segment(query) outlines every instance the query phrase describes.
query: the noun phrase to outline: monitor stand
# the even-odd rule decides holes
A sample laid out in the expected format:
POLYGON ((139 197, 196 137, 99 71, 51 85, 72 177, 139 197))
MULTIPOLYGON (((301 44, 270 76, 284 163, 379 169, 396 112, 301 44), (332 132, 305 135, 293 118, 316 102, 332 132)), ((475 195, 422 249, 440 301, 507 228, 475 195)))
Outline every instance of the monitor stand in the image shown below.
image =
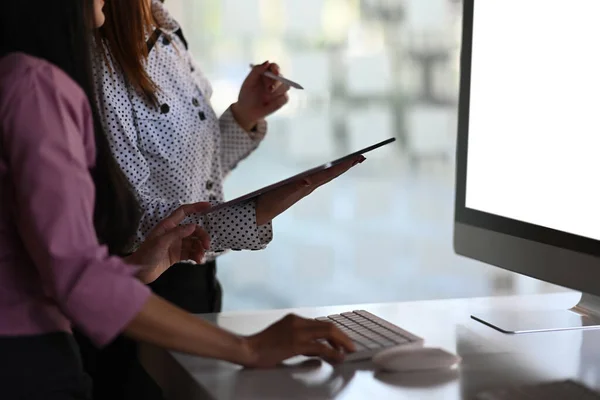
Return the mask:
POLYGON ((483 314, 471 315, 473 319, 501 332, 508 334, 517 334, 541 332, 584 329, 600 329, 600 297, 595 296, 584 293, 577 305, 567 310, 514 311, 495 311, 483 314))

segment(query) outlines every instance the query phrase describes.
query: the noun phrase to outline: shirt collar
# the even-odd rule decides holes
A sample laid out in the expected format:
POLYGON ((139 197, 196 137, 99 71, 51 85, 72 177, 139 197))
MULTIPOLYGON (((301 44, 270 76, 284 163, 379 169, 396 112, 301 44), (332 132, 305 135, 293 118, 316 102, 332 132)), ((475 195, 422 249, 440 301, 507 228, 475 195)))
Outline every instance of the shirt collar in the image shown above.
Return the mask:
POLYGON ((164 32, 173 33, 180 29, 180 27, 176 20, 174 19, 166 9, 163 3, 159 0, 152 0, 152 12, 153 16, 157 23, 159 28, 164 32))

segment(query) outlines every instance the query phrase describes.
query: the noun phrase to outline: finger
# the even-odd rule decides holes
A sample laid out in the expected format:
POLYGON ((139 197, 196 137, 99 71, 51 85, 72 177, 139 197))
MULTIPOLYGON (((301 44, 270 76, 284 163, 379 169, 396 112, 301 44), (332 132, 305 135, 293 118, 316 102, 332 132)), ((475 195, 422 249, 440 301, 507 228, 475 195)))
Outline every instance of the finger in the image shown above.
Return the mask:
POLYGON ((277 97, 273 98, 268 102, 265 105, 264 111, 268 114, 270 114, 278 110, 284 106, 289 101, 289 97, 287 92, 277 97))
MULTIPOLYGON (((281 81, 275 80, 269 77, 264 77, 264 82, 266 86, 268 92, 269 92, 273 93, 284 85, 281 81)), ((269 66, 268 71, 279 77, 281 74, 279 65, 275 63, 271 63, 269 66)))
POLYGON ((188 255, 193 253, 195 250, 197 241, 192 238, 187 237, 189 238, 185 238, 182 242, 181 249, 182 255, 188 256, 188 255))
POLYGON ((188 216, 195 213, 199 213, 207 210, 211 208, 212 204, 209 202, 196 202, 198 203, 193 203, 182 206, 186 217, 187 216, 188 216))
POLYGON ((254 66, 251 70, 249 74, 246 79, 247 84, 248 83, 256 83, 260 80, 263 73, 269 70, 269 69, 272 64, 268 62, 270 61, 266 61, 262 63, 262 64, 254 66))
POLYGON ((317 172, 309 177, 310 181, 312 185, 320 186, 331 181, 346 172, 351 168, 361 163, 367 159, 362 156, 357 156, 357 157, 329 168, 323 171, 317 172))
POLYGON ((280 207, 285 207, 287 208, 292 205, 303 197, 311 191, 311 184, 308 178, 287 184, 279 189, 276 195, 277 201, 280 205, 280 207))
POLYGON ((351 339, 333 324, 327 322, 315 321, 310 321, 311 326, 306 330, 309 340, 315 340, 324 339, 331 343, 333 347, 340 348, 347 352, 355 352, 355 346, 351 339))
POLYGON ((203 229, 199 226, 196 226, 196 228, 193 234, 194 238, 196 238, 200 243, 203 249, 207 250, 210 248, 210 244, 211 240, 210 235, 203 229))
POLYGON ((276 63, 271 63, 268 68, 272 73, 279 76, 281 72, 280 66, 276 63))
POLYGON ((196 226, 197 225, 191 224, 184 225, 178 226, 172 229, 162 236, 162 240, 169 245, 169 246, 178 241, 182 241, 184 238, 188 237, 194 233, 196 226))
POLYGON ((310 188, 307 194, 311 193, 318 188, 328 183, 332 180, 343 174, 353 166, 361 161, 351 161, 326 169, 326 170, 317 172, 309 176, 304 180, 310 188))
POLYGON ((272 94, 276 91, 280 89, 280 88, 285 85, 280 81, 267 77, 265 77, 266 80, 265 85, 267 94, 272 96, 267 98, 268 101, 268 99, 273 97, 272 94))
POLYGON ((181 206, 176 209, 166 218, 161 221, 153 230, 151 234, 154 237, 159 236, 164 234, 168 231, 174 228, 178 225, 188 216, 192 214, 204 211, 212 207, 210 203, 206 202, 199 202, 195 203, 187 204, 181 206))
POLYGON ((324 359, 329 362, 335 363, 343 361, 344 357, 344 353, 339 351, 324 343, 318 342, 308 342, 300 347, 301 354, 305 356, 314 357, 319 357, 324 359))
POLYGON ((189 237, 185 239, 183 245, 182 243, 181 259, 192 260, 198 263, 201 263, 203 258, 205 254, 205 250, 199 241, 193 238, 189 237))
POLYGON ((189 254, 189 259, 193 259, 196 263, 201 264, 203 261, 204 257, 206 253, 206 249, 205 249, 200 245, 196 243, 195 247, 192 250, 189 254))
POLYGON ((193 252, 193 248, 194 246, 193 241, 186 238, 182 243, 181 245, 179 259, 182 260, 187 260, 191 259, 191 255, 193 252))
POLYGON ((286 84, 281 84, 273 90, 268 94, 265 97, 266 101, 269 102, 285 94, 290 90, 290 86, 286 84))

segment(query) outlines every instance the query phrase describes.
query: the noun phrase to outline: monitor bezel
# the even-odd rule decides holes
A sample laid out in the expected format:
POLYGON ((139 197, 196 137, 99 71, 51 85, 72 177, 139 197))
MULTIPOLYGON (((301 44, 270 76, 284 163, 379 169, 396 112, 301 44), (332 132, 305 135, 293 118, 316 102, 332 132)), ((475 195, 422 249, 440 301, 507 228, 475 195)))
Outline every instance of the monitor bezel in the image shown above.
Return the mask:
POLYGON ((455 222, 498 233, 545 244, 593 256, 600 257, 600 241, 504 217, 472 209, 466 207, 466 182, 467 160, 469 117, 471 64, 474 6, 475 0, 463 0, 463 19, 462 44, 460 62, 460 83, 456 156, 455 222))

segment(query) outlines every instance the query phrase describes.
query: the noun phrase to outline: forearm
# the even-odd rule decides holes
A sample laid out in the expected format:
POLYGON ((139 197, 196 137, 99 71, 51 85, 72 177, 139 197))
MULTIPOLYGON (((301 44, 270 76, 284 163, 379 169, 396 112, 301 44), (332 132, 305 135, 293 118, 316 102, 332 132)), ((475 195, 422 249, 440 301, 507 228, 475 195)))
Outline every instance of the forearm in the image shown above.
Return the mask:
POLYGON ((246 339, 218 327, 206 321, 192 315, 174 306, 155 295, 151 295, 149 299, 142 309, 128 325, 125 330, 126 335, 138 340, 154 344, 169 349, 208 358, 214 358, 242 365, 247 365, 252 357, 246 339))

